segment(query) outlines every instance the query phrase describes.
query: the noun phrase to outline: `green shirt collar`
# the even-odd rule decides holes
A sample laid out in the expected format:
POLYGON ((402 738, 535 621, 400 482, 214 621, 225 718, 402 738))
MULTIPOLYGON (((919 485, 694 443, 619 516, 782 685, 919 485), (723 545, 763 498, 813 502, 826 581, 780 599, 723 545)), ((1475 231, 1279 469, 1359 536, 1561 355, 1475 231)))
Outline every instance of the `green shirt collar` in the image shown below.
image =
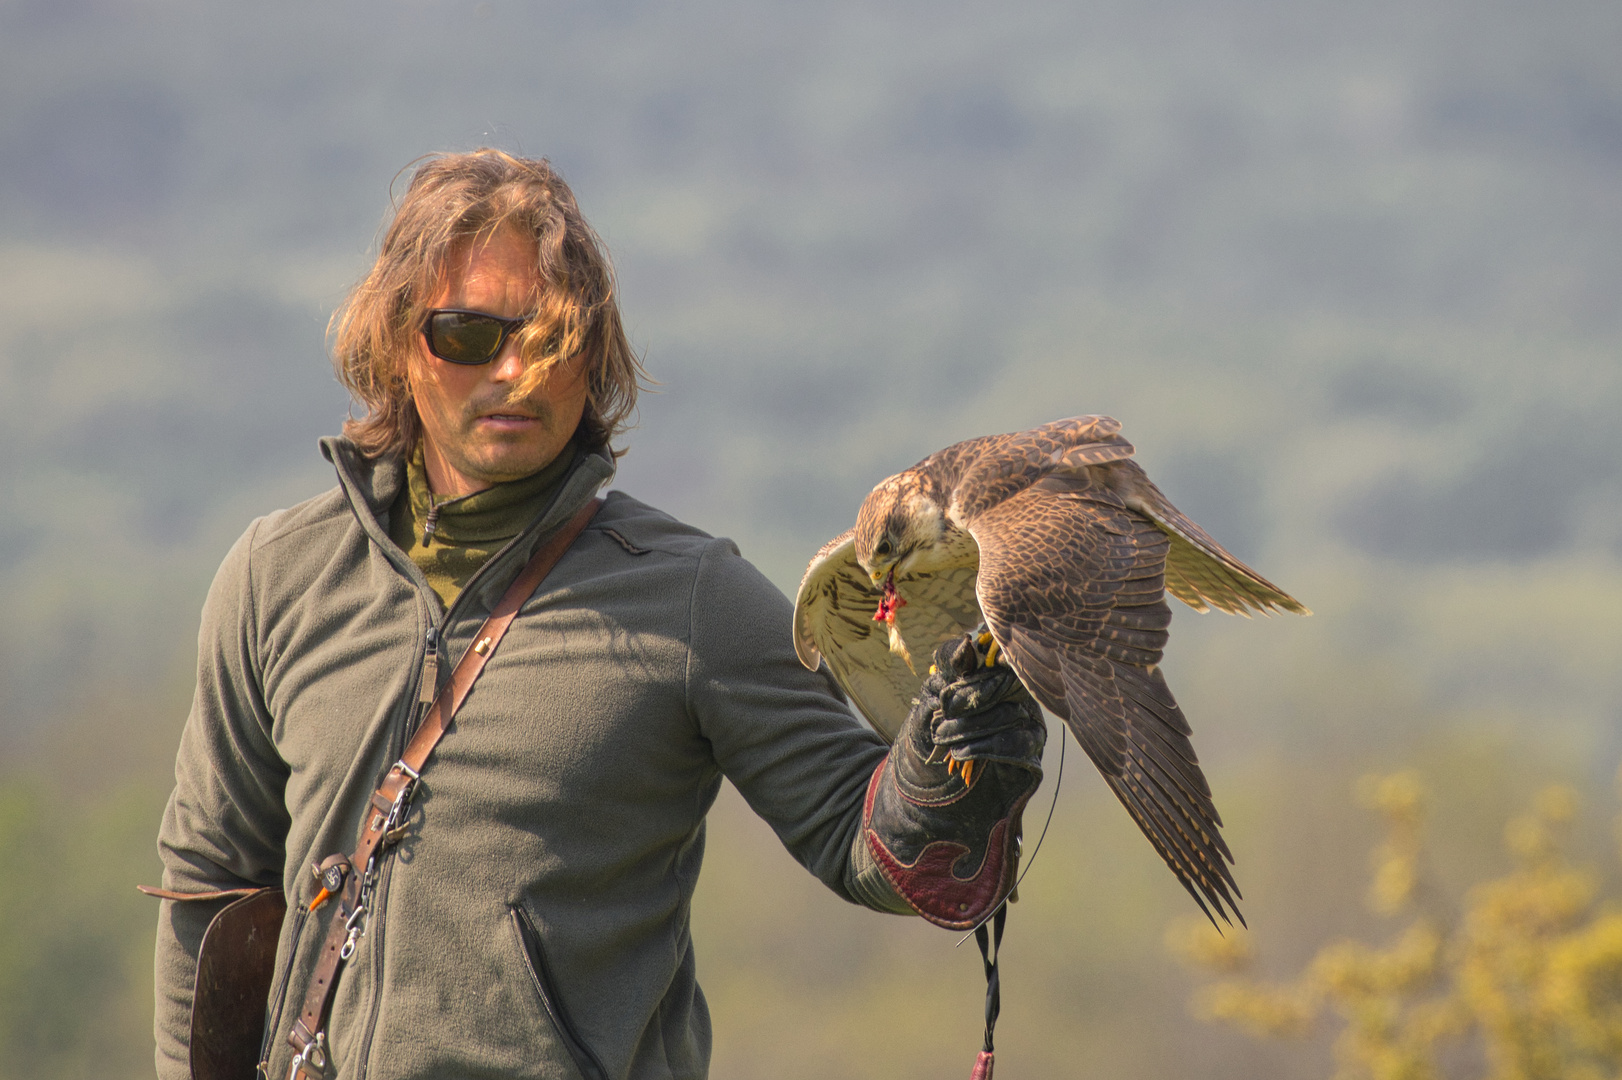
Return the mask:
POLYGON ((413 521, 423 529, 418 541, 425 545, 482 545, 509 540, 523 530, 551 499, 576 458, 579 446, 572 439, 549 465, 529 477, 501 483, 470 495, 446 498, 431 494, 420 443, 407 463, 407 484, 413 521))
POLYGON ((581 456, 578 444, 572 439, 552 463, 529 477, 498 484, 471 495, 445 498, 434 496, 430 491, 420 445, 405 462, 405 476, 390 516, 389 537, 415 563, 441 601, 448 607, 485 563, 547 510, 568 480, 581 456))

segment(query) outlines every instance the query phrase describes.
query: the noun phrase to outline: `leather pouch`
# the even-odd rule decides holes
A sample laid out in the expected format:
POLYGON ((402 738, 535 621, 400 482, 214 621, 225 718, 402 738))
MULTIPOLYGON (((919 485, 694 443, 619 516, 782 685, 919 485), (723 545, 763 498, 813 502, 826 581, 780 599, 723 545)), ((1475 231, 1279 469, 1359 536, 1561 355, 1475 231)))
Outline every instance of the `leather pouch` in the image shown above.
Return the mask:
POLYGON ((255 1080, 263 1043, 267 1001, 273 980, 278 939, 287 908, 282 888, 272 887, 216 893, 186 894, 140 887, 143 892, 182 903, 233 898, 208 924, 199 951, 190 1027, 190 1064, 192 1080, 255 1080))

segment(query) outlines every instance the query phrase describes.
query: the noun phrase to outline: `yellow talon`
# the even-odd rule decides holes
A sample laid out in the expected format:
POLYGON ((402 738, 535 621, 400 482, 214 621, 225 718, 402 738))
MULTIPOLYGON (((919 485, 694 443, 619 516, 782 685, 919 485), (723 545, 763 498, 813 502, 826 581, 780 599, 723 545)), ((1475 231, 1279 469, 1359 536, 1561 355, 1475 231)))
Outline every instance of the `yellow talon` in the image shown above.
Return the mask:
POLYGON ((958 764, 955 758, 948 756, 946 761, 949 775, 955 775, 958 764))
POLYGON ((990 644, 987 650, 985 662, 985 666, 989 668, 995 664, 1000 651, 998 643, 993 640, 990 644))
POLYGON ((977 643, 983 647, 994 641, 993 635, 988 631, 978 634, 977 643))
POLYGON ((966 787, 972 785, 972 774, 974 770, 974 761, 971 759, 961 762, 961 767, 962 779, 966 787))
POLYGON ((938 673, 938 669, 936 665, 932 664, 929 669, 929 674, 934 675, 938 673))

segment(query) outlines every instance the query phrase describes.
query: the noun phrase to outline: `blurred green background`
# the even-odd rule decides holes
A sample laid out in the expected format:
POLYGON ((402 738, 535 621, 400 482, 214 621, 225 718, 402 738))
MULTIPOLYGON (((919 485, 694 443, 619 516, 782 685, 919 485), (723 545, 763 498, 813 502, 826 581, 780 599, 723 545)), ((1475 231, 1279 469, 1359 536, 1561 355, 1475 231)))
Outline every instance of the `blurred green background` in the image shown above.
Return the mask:
MULTIPOLYGON (((0 0, 0 644, 0 1079, 149 1075, 151 904, 131 888, 158 875, 153 839, 188 698, 197 612, 216 563, 252 517, 331 486, 314 439, 337 429, 347 407, 324 356, 325 319, 366 265, 396 172, 422 152, 490 144, 554 160, 616 255, 628 327, 661 389, 646 398, 616 485, 740 545, 785 591, 876 481, 953 440, 1092 411, 1119 417, 1146 467, 1178 506, 1318 614, 1251 622, 1179 609, 1165 669, 1197 731, 1265 962, 1293 972, 1326 935, 1381 932, 1360 904, 1375 824, 1353 806, 1351 781, 1364 770, 1419 765, 1436 793, 1437 872, 1456 889, 1499 866, 1501 824, 1546 779, 1571 781, 1603 806, 1622 751, 1622 305, 1622 8, 1613 2, 1141 0, 1090 3, 395 0, 216 5, 186 0, 0 0)), ((715 812, 694 931, 716 1022, 716 1078, 966 1075, 979 1041, 980 958, 951 934, 845 907, 794 865, 729 789, 715 812)), ((1261 1045, 1189 1017, 1190 977, 1161 948, 1163 926, 1193 907, 1072 745, 1052 829, 1009 921, 998 1077, 1327 1077, 1327 1040, 1261 1045)), ((1057 738, 1027 834, 1038 829, 1056 770, 1057 738)))

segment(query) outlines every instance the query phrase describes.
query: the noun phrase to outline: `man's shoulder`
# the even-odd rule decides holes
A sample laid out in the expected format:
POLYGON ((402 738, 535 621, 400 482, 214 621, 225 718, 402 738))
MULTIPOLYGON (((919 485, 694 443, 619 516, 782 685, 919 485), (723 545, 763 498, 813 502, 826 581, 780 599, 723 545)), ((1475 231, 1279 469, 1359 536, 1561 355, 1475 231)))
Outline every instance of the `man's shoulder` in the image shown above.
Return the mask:
POLYGON ((252 520, 224 557, 216 573, 210 596, 227 597, 251 589, 256 607, 262 607, 283 594, 297 594, 309 584, 310 579, 353 544, 345 542, 345 530, 359 527, 341 491, 335 488, 290 507, 276 510, 252 520))
POLYGON ((683 560, 682 575, 692 575, 695 586, 704 597, 707 605, 736 606, 773 612, 787 600, 782 593, 740 551, 731 539, 713 536, 619 491, 609 492, 592 528, 604 533, 635 557, 657 552, 683 560))
POLYGON ((621 491, 606 492, 604 506, 594 520, 592 528, 601 530, 633 554, 653 552, 696 559, 718 542, 715 537, 621 491))
POLYGON ((290 507, 272 511, 255 520, 249 530, 254 553, 270 549, 281 549, 300 544, 325 544, 331 531, 356 527, 357 523, 348 501, 340 487, 335 487, 290 507))

